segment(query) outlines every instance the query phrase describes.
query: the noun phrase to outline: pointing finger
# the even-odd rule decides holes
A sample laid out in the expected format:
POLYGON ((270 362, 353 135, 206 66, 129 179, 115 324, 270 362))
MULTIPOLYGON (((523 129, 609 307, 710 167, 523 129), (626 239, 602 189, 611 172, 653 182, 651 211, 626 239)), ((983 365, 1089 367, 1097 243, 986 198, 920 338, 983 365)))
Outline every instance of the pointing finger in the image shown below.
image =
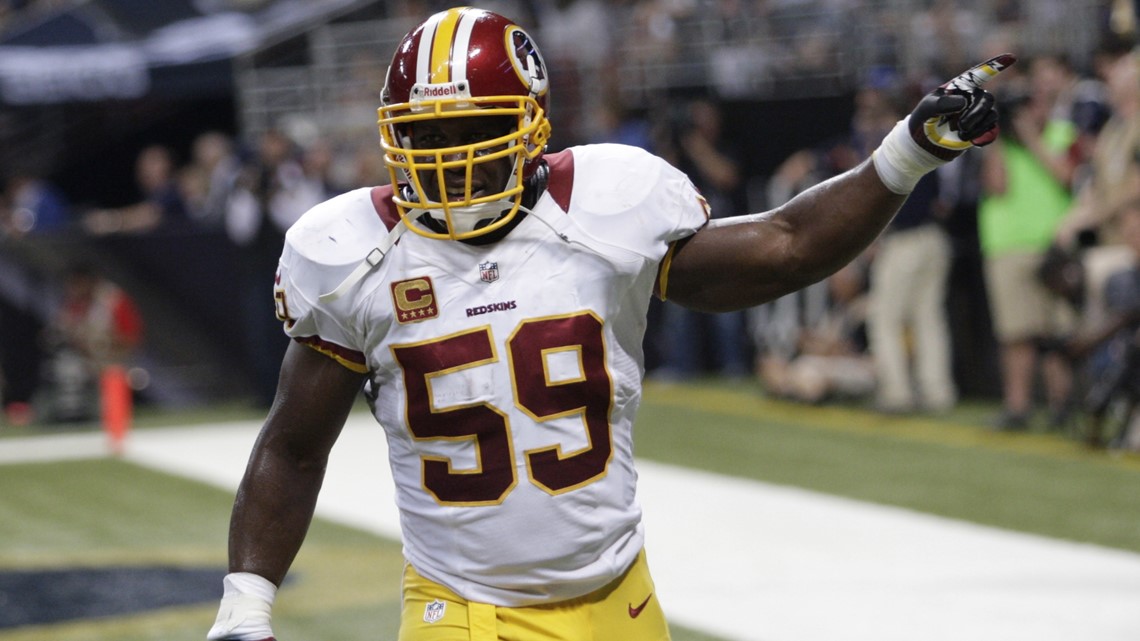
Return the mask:
POLYGON ((979 88, 1002 71, 1015 63, 1017 59, 1013 54, 1005 53, 994 57, 962 73, 947 84, 947 88, 969 92, 979 88))

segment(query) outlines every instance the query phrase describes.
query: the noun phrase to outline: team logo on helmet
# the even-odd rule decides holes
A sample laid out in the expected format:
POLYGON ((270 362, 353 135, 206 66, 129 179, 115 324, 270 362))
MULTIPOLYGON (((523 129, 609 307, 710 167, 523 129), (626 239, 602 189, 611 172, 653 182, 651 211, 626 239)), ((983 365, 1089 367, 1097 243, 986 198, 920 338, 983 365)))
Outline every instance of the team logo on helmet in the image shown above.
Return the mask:
POLYGON ((516 73, 533 96, 541 95, 545 93, 548 87, 548 78, 545 64, 541 54, 528 34, 517 26, 513 26, 507 30, 505 37, 508 56, 516 73))

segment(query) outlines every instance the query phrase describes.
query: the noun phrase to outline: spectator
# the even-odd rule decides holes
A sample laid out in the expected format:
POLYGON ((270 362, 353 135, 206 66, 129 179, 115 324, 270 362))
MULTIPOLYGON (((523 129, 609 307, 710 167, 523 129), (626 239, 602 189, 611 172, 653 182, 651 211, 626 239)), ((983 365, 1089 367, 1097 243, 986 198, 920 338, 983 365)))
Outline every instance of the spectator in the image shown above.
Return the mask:
POLYGON ((238 259, 234 268, 241 295, 243 333, 247 350, 245 361, 250 365, 255 401, 258 405, 267 407, 272 400, 277 384, 277 373, 288 342, 280 330, 273 308, 264 304, 265 283, 271 282, 284 244, 284 234, 300 215, 325 198, 322 184, 307 177, 300 163, 296 145, 281 130, 269 129, 259 138, 256 156, 241 169, 228 202, 225 217, 225 229, 237 252, 238 259))
MULTIPOLYGON (((866 257, 831 278, 751 311, 749 324, 756 349, 756 370, 763 388, 774 394, 814 402, 833 396, 858 398, 874 390, 875 376, 867 347, 866 329, 867 305, 867 261, 866 257)), ((898 119, 884 84, 869 82, 857 92, 850 130, 843 136, 818 149, 803 149, 792 154, 776 169, 767 185, 768 206, 781 205, 799 193, 829 178, 858 165, 881 140, 898 119)))
MULTIPOLYGON (((573 131, 582 139, 594 139, 598 134, 588 116, 599 108, 609 93, 599 90, 595 83, 599 81, 612 85, 617 78, 604 76, 609 68, 607 62, 613 59, 612 10, 599 0, 553 0, 552 2, 536 3, 540 28, 538 36, 545 44, 543 54, 548 65, 560 72, 551 78, 551 92, 559 97, 559 114, 566 124, 568 131, 573 131), (604 70, 599 79, 598 70, 604 70)), ((564 145, 574 141, 563 140, 564 145)))
POLYGON ((925 10, 913 14, 909 31, 916 43, 922 43, 913 54, 920 57, 921 67, 932 71, 938 77, 948 68, 959 68, 969 56, 978 34, 984 31, 983 27, 989 19, 970 7, 961 7, 961 3, 948 0, 933 0, 925 10))
POLYGON ((1125 431, 1117 435, 1118 444, 1134 449, 1140 448, 1140 439, 1127 440, 1129 436, 1140 437, 1140 415, 1136 412, 1140 399, 1140 199, 1127 204, 1120 215, 1120 234, 1131 254, 1131 263, 1106 278, 1104 298, 1107 311, 1106 318, 1099 326, 1083 333, 1069 343, 1068 350, 1072 356, 1085 360, 1088 392, 1085 397, 1085 407, 1090 416, 1089 429, 1085 435, 1088 443, 1095 446, 1103 445, 1102 427, 1111 401, 1117 394, 1129 399, 1130 404, 1124 416, 1125 431))
POLYGON ((969 150, 953 162, 938 169, 939 194, 938 202, 947 209, 945 217, 939 221, 951 241, 951 267, 947 282, 946 315, 951 334, 953 378, 959 397, 1000 395, 1000 369, 997 346, 984 293, 986 289, 983 262, 977 225, 977 214, 981 196, 981 180, 982 160, 980 151, 969 150))
POLYGON ((856 166, 868 157, 896 121, 896 108, 892 103, 890 88, 894 78, 888 74, 868 81, 856 94, 854 100, 854 111, 848 132, 818 149, 806 149, 795 152, 782 163, 773 174, 768 186, 769 204, 774 206, 785 202, 798 193, 816 184, 856 166))
POLYGON ((17 172, 8 178, 3 198, 5 202, 0 207, 0 234, 20 237, 30 233, 49 233, 64 230, 71 224, 71 210, 66 198, 58 188, 44 178, 27 172, 17 172))
POLYGON ((231 137, 221 132, 208 131, 196 137, 193 143, 191 161, 180 173, 179 181, 189 217, 197 224, 207 227, 221 227, 225 216, 225 207, 240 166, 231 137))
POLYGON ((141 150, 137 157, 135 168, 136 181, 143 198, 137 203, 123 207, 90 211, 83 217, 82 224, 89 233, 98 236, 117 233, 147 233, 155 230, 161 225, 176 226, 187 221, 187 210, 175 173, 175 163, 171 152, 166 146, 152 145, 141 150))
POLYGON ((39 385, 42 353, 39 337, 43 330, 43 318, 47 315, 41 274, 27 264, 6 253, 0 253, 0 403, 3 407, 5 421, 11 425, 20 426, 28 424, 33 418, 32 404, 39 385))
POLYGON ((874 367, 868 353, 865 333, 867 281, 867 260, 857 259, 823 282, 764 305, 756 310, 754 339, 757 346, 757 372, 765 391, 775 396, 808 403, 817 403, 836 398, 855 399, 866 396, 876 388, 874 367))
POLYGON ((1057 243, 1066 250, 1073 251, 1081 244, 1090 245, 1082 253, 1082 261, 1086 274, 1088 297, 1085 303, 1084 322, 1089 327, 1099 326, 1104 321, 1105 309, 1101 295, 1107 275, 1129 265, 1132 260, 1132 253, 1120 240, 1115 219, 1125 204, 1140 196, 1140 164, 1136 161, 1140 150, 1140 64, 1134 54, 1124 54, 1106 63, 1106 83, 1111 114, 1098 135, 1089 166, 1091 175, 1083 184, 1072 207, 1057 232, 1057 243))
POLYGON ((321 200, 333 197, 347 191, 351 188, 342 181, 337 174, 336 162, 337 158, 336 150, 331 142, 325 138, 317 137, 304 147, 301 159, 302 167, 306 177, 320 193, 321 200))
MULTIPOLYGON (((745 213, 743 182, 742 153, 738 145, 723 135, 720 107, 709 99, 697 99, 684 106, 678 121, 671 124, 671 138, 664 146, 664 155, 674 165, 686 173, 701 192, 715 217, 729 217, 745 213)), ((705 365, 702 356, 702 342, 707 345, 711 365, 719 375, 731 378, 745 378, 751 373, 750 359, 745 327, 745 314, 741 311, 712 314, 695 311, 667 301, 663 305, 660 333, 662 363, 653 376, 666 380, 684 380, 699 374, 705 365)))
POLYGON ((594 116, 591 120, 596 121, 596 137, 590 141, 596 143, 610 143, 625 144, 652 151, 654 146, 652 126, 648 119, 623 103, 619 97, 610 93, 598 106, 594 116))
POLYGON ((348 152, 349 156, 347 164, 348 184, 355 187, 384 184, 390 180, 386 168, 382 162, 382 158, 375 153, 374 144, 370 142, 366 144, 359 144, 350 148, 348 152))
POLYGON ((946 292, 951 263, 951 244, 940 222, 947 210, 938 199, 939 179, 937 171, 923 178, 878 241, 871 269, 869 328, 870 347, 878 382, 876 405, 882 412, 903 413, 918 410, 939 413, 950 410, 958 400, 951 365, 951 348, 946 306, 946 292))
POLYGON ((1072 200, 1068 189, 1072 174, 1068 151, 1076 139, 1076 129, 1072 122, 1050 118, 1054 105, 1042 94, 1017 93, 1022 86, 1010 85, 1002 114, 1009 119, 1002 125, 1002 137, 983 151, 983 197, 979 209, 979 235, 983 253, 988 298, 1000 352, 1003 411, 996 423, 998 429, 1019 430, 1028 428, 1034 399, 1034 385, 1039 365, 1044 381, 1051 426, 1060 426, 1067 417, 1071 387, 1071 373, 1065 357, 1044 347, 1068 335, 1075 328, 1075 309, 1066 301, 1047 289, 1038 277, 1038 269, 1072 200))
MULTIPOLYGON (((1063 247, 1072 248, 1077 242, 1078 234, 1087 230, 1102 233, 1108 220, 1126 203, 1140 193, 1140 171, 1134 157, 1140 149, 1140 67, 1135 56, 1126 53, 1105 64, 1107 101, 1110 115, 1097 136, 1090 162, 1090 176, 1083 183, 1076 201, 1057 232, 1058 240, 1063 247)), ((1099 241, 1106 242, 1111 240, 1101 237, 1099 241)))
POLYGON ((133 299, 120 287, 104 277, 91 264, 77 263, 68 268, 64 277, 62 299, 45 332, 45 344, 48 355, 47 381, 41 406, 45 421, 86 421, 97 417, 99 407, 98 394, 100 377, 106 366, 127 364, 143 340, 143 320, 133 299))

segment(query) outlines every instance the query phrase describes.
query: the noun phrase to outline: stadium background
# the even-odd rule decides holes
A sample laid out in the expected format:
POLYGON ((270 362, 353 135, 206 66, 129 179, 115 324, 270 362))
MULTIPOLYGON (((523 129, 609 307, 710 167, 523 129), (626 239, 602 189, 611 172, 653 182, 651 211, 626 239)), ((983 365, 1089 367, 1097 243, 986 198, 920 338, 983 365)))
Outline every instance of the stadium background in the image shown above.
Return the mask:
MULTIPOLYGON (((140 198, 132 166, 145 146, 162 143, 186 161, 195 136, 216 129, 249 146, 271 125, 301 140, 319 135, 347 153, 376 148, 375 107, 387 57, 403 32, 437 2, 242 0, 207 2, 172 0, 140 6, 127 0, 32 3, 8 19, 0 43, 0 166, 42 174, 61 189, 78 210, 128 205, 140 198), (101 56, 123 55, 134 63, 108 68, 101 56)), ((554 150, 591 139, 604 101, 617 100, 630 112, 651 121, 674 118, 675 104, 692 95, 711 95, 723 106, 727 128, 742 147, 752 210, 765 209, 764 184, 774 167, 794 151, 822 144, 848 131, 856 89, 885 72, 917 82, 954 73, 973 63, 983 32, 1016 35, 1025 56, 1038 51, 1064 51, 1078 66, 1086 65, 1109 20, 1111 3, 1098 0, 1067 2, 929 2, 925 0, 797 1, 755 3, 678 0, 674 2, 493 2, 496 8, 520 14, 546 46, 553 83, 554 150), (580 6, 598 6, 610 18, 605 38, 575 42, 557 34, 574 28, 580 6)), ((95 238, 77 233, 4 239, 4 254, 21 265, 32 290, 47 287, 66 259, 87 255, 140 301, 149 329, 142 359, 152 379, 144 400, 182 406, 248 394, 249 363, 242 361, 239 298, 232 272, 236 254, 217 227, 95 238)), ((995 354, 980 280, 975 226, 967 215, 951 228, 957 250, 948 308, 954 333, 955 377, 965 396, 994 397, 997 390, 995 354)))
MULTIPOLYGON (((855 408, 811 408, 762 399, 751 385, 713 381, 677 389, 650 387, 638 429, 640 457, 1116 549, 1140 552, 1140 514, 1133 496, 1140 470, 1134 456, 1091 454, 1059 434, 1032 434, 1015 440, 983 429, 996 388, 985 308, 968 282, 956 282, 956 375, 969 400, 948 417, 926 420, 883 417, 855 408)), ((7 16, 0 44, 0 79, 10 80, 9 46, 51 50, 59 37, 130 46, 209 7, 237 10, 261 25, 246 40, 146 68, 146 90, 106 98, 107 83, 69 84, 65 73, 53 92, 0 93, 0 166, 31 165, 61 187, 74 203, 114 207, 137 198, 132 176, 133 159, 146 144, 165 143, 185 156, 195 135, 214 128, 249 141, 272 123, 375 141, 372 119, 385 56, 413 20, 400 14, 414 3, 343 0, 214 2, 92 0, 85 2, 15 3, 29 12, 7 16)), ((28 462, 3 456, 33 435, 52 447, 58 428, 35 426, 0 431, 0 611, 21 573, 84 569, 71 588, 37 575, 45 606, 62 621, 0 628, 1 641, 200 639, 213 616, 231 494, 115 458, 88 453, 76 461, 28 462), (141 583, 101 572, 159 569, 152 593, 190 592, 186 602, 155 603, 153 594, 134 595, 135 605, 108 607, 106 595, 141 583)), ((615 14, 611 68, 619 69, 622 95, 636 112, 655 113, 674 99, 710 91, 723 102, 729 124, 746 143, 748 172, 758 183, 788 154, 846 131, 855 89, 887 59, 907 72, 922 73, 927 62, 919 19, 936 3, 918 0, 761 2, 781 11, 763 20, 736 19, 727 32, 723 2, 602 2, 615 14), (666 24, 632 20, 646 4, 685 8, 666 24), (646 45, 645 34, 664 30, 685 46, 666 55, 646 45), (746 70, 760 57, 765 73, 724 78, 712 72, 730 62, 746 70), (811 65, 796 62, 811 53, 811 65)), ((139 431, 260 418, 244 401, 250 391, 234 320, 236 290, 228 271, 236 256, 218 230, 95 239, 76 234, 0 241, 0 258, 30 266, 34 274, 51 274, 72 257, 91 256, 138 298, 148 323, 145 359, 153 379, 135 425, 139 431)), ((398 543, 319 519, 299 564, 292 607, 279 614, 282 638, 376 639, 392 628, 397 600, 398 543)), ((963 16, 1010 22, 1030 49, 1067 51, 1077 64, 1085 63, 1109 19, 1110 1, 1008 2, 955 2, 963 16)), ((589 137, 586 124, 600 92, 590 91, 596 69, 564 67, 547 53, 553 76, 577 83, 555 89, 556 149, 589 137)), ((682 641, 714 638, 678 627, 674 636, 682 641)), ((492 3, 533 7, 565 3, 492 3)), ((962 240, 974 233, 968 225, 956 232, 962 240)))

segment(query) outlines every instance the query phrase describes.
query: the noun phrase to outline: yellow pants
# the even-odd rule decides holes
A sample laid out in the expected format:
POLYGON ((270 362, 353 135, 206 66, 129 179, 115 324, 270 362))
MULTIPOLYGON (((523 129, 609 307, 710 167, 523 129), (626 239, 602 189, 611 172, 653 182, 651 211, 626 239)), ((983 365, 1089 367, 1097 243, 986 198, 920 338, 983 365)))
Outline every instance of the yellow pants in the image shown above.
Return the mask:
POLYGON ((422 577, 409 565, 405 566, 403 581, 403 600, 399 641, 670 641, 669 631, 650 576, 643 550, 625 574, 606 586, 585 596, 554 603, 514 608, 467 601, 447 588, 422 577))

